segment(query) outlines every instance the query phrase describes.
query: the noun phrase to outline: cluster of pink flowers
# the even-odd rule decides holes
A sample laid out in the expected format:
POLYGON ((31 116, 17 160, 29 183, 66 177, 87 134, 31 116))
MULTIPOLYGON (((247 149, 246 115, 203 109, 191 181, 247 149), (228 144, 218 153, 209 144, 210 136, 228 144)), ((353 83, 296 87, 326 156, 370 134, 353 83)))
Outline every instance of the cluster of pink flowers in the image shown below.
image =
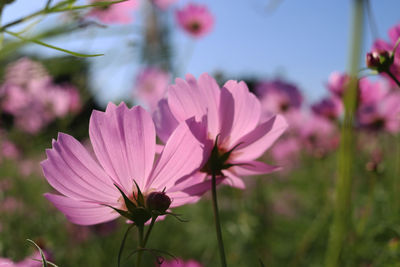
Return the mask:
MULTIPOLYGON (((286 129, 287 125, 282 116, 273 116, 263 120, 260 101, 248 89, 244 82, 229 81, 220 89, 214 79, 205 73, 198 80, 189 74, 185 80, 177 79, 176 84, 169 86, 166 97, 159 102, 158 110, 154 114, 155 126, 150 115, 143 109, 137 106, 130 109, 123 103, 118 106, 110 103, 105 112, 93 111, 89 127, 90 140, 97 160, 74 138, 66 134, 59 134, 57 141, 53 140, 53 148, 46 151, 47 159, 42 162, 43 171, 49 183, 62 195, 49 193, 44 195, 73 222, 82 225, 91 225, 115 219, 120 215, 115 209, 127 211, 126 197, 139 206, 138 194, 143 195, 144 199, 155 199, 153 193, 160 193, 159 197, 168 196, 167 208, 195 202, 212 186, 209 180, 213 164, 219 164, 218 181, 236 187, 245 188, 241 176, 269 173, 279 168, 256 161, 286 129), (156 131, 163 145, 156 146, 156 131), (160 153, 158 160, 154 161, 157 146, 160 153)), ((144 208, 150 208, 152 204, 146 203, 144 208)))
POLYGON ((28 133, 34 134, 38 132, 56 118, 61 118, 72 112, 77 112, 80 108, 80 98, 79 93, 76 88, 69 84, 55 84, 42 65, 27 58, 23 58, 7 66, 4 82, 0 88, 0 103, 3 111, 13 116, 15 125, 20 129, 28 133))

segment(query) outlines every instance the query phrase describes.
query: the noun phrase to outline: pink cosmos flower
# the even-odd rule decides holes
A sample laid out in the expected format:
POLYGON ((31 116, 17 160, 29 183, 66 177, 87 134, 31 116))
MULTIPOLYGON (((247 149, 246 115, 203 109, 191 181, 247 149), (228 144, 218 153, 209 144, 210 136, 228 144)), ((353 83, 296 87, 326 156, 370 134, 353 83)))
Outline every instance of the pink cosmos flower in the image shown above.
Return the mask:
POLYGON ((329 120, 336 121, 342 114, 344 110, 343 104, 341 100, 341 99, 338 98, 334 96, 333 97, 325 98, 318 102, 312 105, 311 108, 314 113, 319 116, 321 116, 329 120))
POLYGON ((163 267, 201 267, 204 266, 194 260, 190 260, 185 262, 183 260, 179 259, 177 260, 173 260, 165 262, 164 262, 158 266, 163 267))
POLYGON ((214 18, 213 16, 205 5, 201 5, 193 3, 189 3, 184 7, 180 10, 177 10, 175 16, 178 23, 181 28, 187 33, 193 37, 199 38, 205 35, 211 31, 213 27, 214 23, 214 18))
POLYGON ((170 75, 166 72, 156 67, 150 67, 142 70, 137 77, 135 86, 135 90, 134 94, 141 100, 145 102, 151 111, 154 111, 157 106, 158 101, 163 97, 168 86, 170 79, 170 75))
POLYGON ((203 150, 200 143, 193 136, 189 130, 188 121, 179 125, 168 140, 156 163, 154 163, 156 140, 154 124, 149 114, 142 108, 137 106, 130 109, 122 102, 118 107, 110 102, 105 112, 93 111, 90 119, 89 130, 90 138, 97 161, 88 152, 81 143, 69 135, 60 133, 57 141, 53 139, 53 148, 46 151, 47 159, 41 163, 47 181, 62 195, 46 193, 45 197, 53 203, 73 223, 83 225, 91 225, 109 221, 116 218, 120 215, 107 205, 122 210, 127 210, 117 185, 132 202, 137 193, 135 181, 145 198, 153 192, 164 192, 172 199, 171 208, 199 200, 199 196, 192 195, 190 189, 203 184, 195 184, 193 180, 185 178, 198 169, 201 163, 203 150))
MULTIPOLYGON (((123 2, 109 5, 109 6, 96 7, 92 8, 90 12, 86 15, 91 17, 95 17, 102 22, 108 24, 130 24, 133 20, 132 16, 132 12, 138 8, 139 4, 137 0, 128 0, 123 2)), ((105 2, 102 0, 91 0, 91 3, 100 2, 105 2)))
POLYGON ((265 117, 269 117, 271 114, 284 113, 288 113, 294 110, 299 110, 303 102, 303 98, 299 90, 295 85, 282 80, 277 79, 272 81, 266 81, 259 83, 256 87, 255 91, 260 100, 263 111, 265 117))
POLYGON ((350 80, 349 74, 338 72, 337 71, 330 74, 327 84, 327 86, 329 91, 336 96, 340 98, 342 98, 343 94, 347 87, 350 80))
POLYGON ((259 100, 250 92, 244 82, 229 81, 220 89, 215 80, 207 74, 202 74, 198 81, 191 75, 187 75, 185 80, 178 78, 175 85, 171 85, 168 90, 167 99, 160 101, 158 110, 154 115, 156 126, 160 139, 165 142, 177 124, 189 118, 194 117, 198 123, 192 130, 205 146, 205 159, 203 171, 194 174, 199 181, 205 180, 209 173, 208 166, 210 157, 218 155, 223 162, 218 162, 224 166, 219 175, 226 178, 224 182, 239 188, 246 187, 239 176, 263 174, 277 170, 277 168, 255 160, 265 152, 284 131, 287 126, 285 119, 281 115, 274 116, 266 120, 261 120, 261 106, 259 100))
POLYGON ((153 3, 159 8, 163 10, 165 10, 178 1, 179 0, 152 0, 153 3))

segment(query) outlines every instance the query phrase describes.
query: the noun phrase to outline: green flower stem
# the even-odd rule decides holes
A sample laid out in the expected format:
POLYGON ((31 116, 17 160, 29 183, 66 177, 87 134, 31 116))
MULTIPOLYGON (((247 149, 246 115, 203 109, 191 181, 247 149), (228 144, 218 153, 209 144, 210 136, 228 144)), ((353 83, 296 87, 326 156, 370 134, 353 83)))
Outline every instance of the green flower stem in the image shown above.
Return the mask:
POLYGON ((384 72, 390 76, 390 77, 399 87, 400 89, 400 83, 398 79, 388 70, 384 72))
POLYGON ((338 178, 336 183, 334 203, 334 216, 331 226, 327 249, 325 266, 332 267, 339 266, 340 253, 343 249, 348 231, 350 221, 351 209, 352 170, 352 166, 354 163, 354 145, 353 120, 355 112, 357 100, 357 89, 358 85, 357 78, 361 53, 363 29, 363 15, 365 0, 353 0, 353 16, 352 39, 349 62, 349 72, 351 79, 344 96, 345 112, 344 121, 341 130, 341 140, 338 157, 338 178))
POLYGON ((142 252, 144 251, 140 250, 144 248, 144 241, 143 237, 144 231, 144 226, 142 225, 137 227, 138 229, 138 238, 139 242, 138 253, 136 265, 136 267, 139 267, 141 262, 142 254, 142 252))
POLYGON ((143 247, 145 247, 149 238, 151 232, 153 228, 155 222, 158 216, 153 216, 150 224, 145 236, 143 243, 143 247))
POLYGON ((221 228, 219 215, 217 199, 216 184, 216 175, 214 172, 212 175, 212 197, 213 207, 214 219, 216 230, 216 232, 218 243, 220 258, 222 267, 227 267, 225 254, 223 241, 221 228))

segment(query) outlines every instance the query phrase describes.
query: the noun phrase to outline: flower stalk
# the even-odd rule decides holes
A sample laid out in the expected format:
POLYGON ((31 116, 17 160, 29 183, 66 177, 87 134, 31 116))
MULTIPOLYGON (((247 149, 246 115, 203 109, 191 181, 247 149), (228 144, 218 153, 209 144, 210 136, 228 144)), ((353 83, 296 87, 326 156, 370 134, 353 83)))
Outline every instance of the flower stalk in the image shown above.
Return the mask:
POLYGON ((214 219, 218 244, 219 252, 220 256, 221 264, 222 267, 226 267, 227 266, 225 253, 223 241, 221 227, 219 214, 217 198, 216 185, 216 175, 214 171, 212 174, 212 197, 213 207, 214 219))
POLYGON ((353 123, 357 100, 357 91, 358 83, 357 74, 359 67, 361 52, 363 28, 363 24, 364 0, 353 0, 353 17, 352 40, 350 51, 349 72, 351 77, 348 90, 346 90, 344 98, 345 110, 345 116, 341 131, 341 140, 338 158, 338 178, 336 183, 334 203, 334 216, 330 231, 330 236, 328 242, 328 248, 326 256, 326 266, 331 267, 339 266, 340 255, 348 232, 351 210, 352 169, 354 158, 354 142, 353 123))

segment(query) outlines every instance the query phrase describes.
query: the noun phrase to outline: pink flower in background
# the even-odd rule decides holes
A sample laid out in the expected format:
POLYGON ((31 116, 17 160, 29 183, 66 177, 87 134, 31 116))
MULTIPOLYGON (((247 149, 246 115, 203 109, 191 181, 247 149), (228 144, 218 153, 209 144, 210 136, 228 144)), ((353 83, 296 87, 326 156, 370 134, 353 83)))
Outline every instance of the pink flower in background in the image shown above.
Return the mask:
POLYGON ((329 77, 327 85, 328 90, 334 95, 340 98, 342 98, 343 95, 347 87, 350 80, 349 74, 337 72, 333 72, 329 77))
MULTIPOLYGON (((41 256, 39 252, 36 252, 29 256, 25 259, 19 262, 14 263, 12 260, 5 258, 0 258, 0 267, 42 267, 43 265, 41 260, 42 260, 41 256)), ((47 253, 48 252, 44 251, 44 254, 47 255, 47 253)))
POLYGON ((361 127, 366 128, 370 130, 384 130, 391 133, 398 133, 400 130, 400 93, 390 93, 383 98, 378 101, 371 104, 365 104, 359 107, 358 112, 358 121, 361 127))
POLYGON ((69 113, 78 111, 81 105, 79 93, 76 88, 68 84, 54 84, 51 77, 47 73, 41 64, 26 58, 23 58, 11 64, 6 69, 5 81, 0 88, 1 106, 6 113, 13 115, 15 125, 20 129, 28 133, 35 134, 56 118, 64 117, 69 113))
POLYGON ((186 4, 186 6, 179 10, 177 10, 175 16, 179 26, 187 33, 192 36, 198 38, 204 36, 212 30, 214 23, 214 16, 210 12, 207 7, 208 6, 192 3, 186 4))
POLYGON ((389 92, 391 88, 387 81, 388 80, 379 80, 375 82, 374 82, 367 78, 362 78, 359 82, 359 104, 362 105, 371 105, 375 104, 383 99, 389 92))
POLYGON ((339 141, 337 129, 335 125, 331 122, 319 116, 317 116, 313 115, 304 115, 303 121, 299 124, 300 128, 297 129, 302 144, 306 151, 314 156, 319 157, 323 157, 329 152, 337 148, 339 141))
POLYGON ((150 116, 145 110, 138 106, 128 109, 123 102, 118 107, 110 102, 105 112, 93 111, 90 119, 89 132, 90 138, 97 160, 92 157, 80 142, 68 135, 60 133, 57 141, 53 140, 53 148, 46 151, 47 159, 41 163, 45 177, 48 181, 61 195, 46 193, 45 197, 53 203, 73 223, 84 225, 91 225, 109 221, 116 218, 120 215, 105 204, 120 209, 126 209, 122 196, 114 184, 118 186, 131 199, 136 192, 135 181, 138 185, 145 198, 152 192, 165 190, 166 194, 172 199, 171 208, 199 200, 197 196, 192 196, 190 192, 191 187, 199 186, 192 179, 182 179, 198 169, 201 163, 203 150, 200 144, 191 133, 185 121, 179 125, 169 139, 155 164, 154 163, 156 140, 154 124, 150 116))
MULTIPOLYGON (((128 24, 133 21, 133 17, 132 12, 138 8, 139 4, 137 0, 128 0, 123 2, 100 7, 96 7, 92 8, 90 12, 86 15, 91 17, 95 17, 102 22, 108 24, 128 24)), ((105 2, 102 0, 91 0, 91 3, 100 2, 105 2)))
POLYGON ((203 265, 193 260, 186 261, 186 262, 180 259, 176 259, 178 260, 173 260, 164 262, 157 266, 164 267, 202 267, 203 265))
MULTIPOLYGON (((264 154, 264 153, 285 130, 287 126, 285 119, 281 115, 273 116, 266 120, 261 120, 261 106, 259 100, 250 92, 244 82, 229 81, 220 89, 215 80, 207 74, 203 74, 197 81, 192 75, 187 75, 185 80, 178 78, 175 85, 168 87, 167 100, 159 102, 159 109, 154 115, 159 138, 165 142, 177 124, 194 116, 198 124, 191 129, 205 146, 205 161, 209 160, 215 143, 219 155, 230 153, 223 163, 225 167, 222 171, 223 182, 239 188, 244 188, 245 186, 240 176, 263 174, 277 170, 278 168, 255 160, 264 154)), ((207 167, 208 162, 204 162, 203 172, 199 172, 195 175, 200 182, 210 176, 207 167)))
POLYGON ((337 120, 343 113, 344 109, 343 105, 342 100, 334 96, 333 97, 325 98, 316 103, 311 106, 312 111, 317 115, 325 118, 329 120, 333 121, 337 120))
POLYGON ((8 83, 16 86, 25 87, 29 87, 29 85, 32 81, 36 82, 41 80, 43 83, 50 82, 51 78, 46 70, 43 65, 26 57, 24 57, 8 65, 6 71, 5 75, 5 79, 8 83))
POLYGON ((178 0, 152 0, 153 4, 154 4, 159 8, 163 10, 164 10, 168 9, 171 5, 175 4, 178 0))
POLYGON ((142 101, 143 101, 150 110, 155 110, 157 106, 158 101, 164 96, 170 80, 170 75, 166 72, 156 67, 151 67, 141 70, 136 79, 134 95, 138 97, 142 101))
POLYGON ((271 149, 271 154, 274 160, 280 165, 285 167, 284 170, 292 168, 296 161, 298 157, 301 150, 301 144, 298 138, 293 137, 289 137, 289 138, 282 139, 277 142, 271 149))
POLYGON ((288 113, 294 110, 299 110, 303 102, 303 98, 299 90, 295 85, 282 80, 276 79, 278 80, 260 82, 255 89, 256 94, 260 100, 263 111, 264 116, 267 117, 272 114, 281 113, 288 113))

